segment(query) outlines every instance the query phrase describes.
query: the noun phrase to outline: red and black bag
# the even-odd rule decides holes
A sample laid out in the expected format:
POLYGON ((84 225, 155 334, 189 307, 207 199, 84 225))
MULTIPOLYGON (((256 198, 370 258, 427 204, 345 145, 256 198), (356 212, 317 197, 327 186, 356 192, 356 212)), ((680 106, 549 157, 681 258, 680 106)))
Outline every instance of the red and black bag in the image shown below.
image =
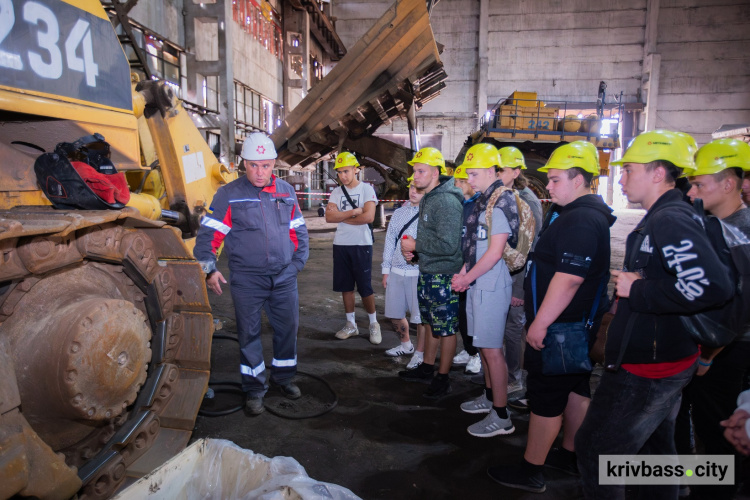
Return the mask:
POLYGON ((93 210, 122 209, 130 199, 130 192, 124 173, 118 173, 110 158, 110 147, 101 134, 96 133, 92 135, 82 137, 73 143, 58 143, 53 153, 44 153, 37 158, 34 167, 38 185, 56 209, 80 209, 93 210))

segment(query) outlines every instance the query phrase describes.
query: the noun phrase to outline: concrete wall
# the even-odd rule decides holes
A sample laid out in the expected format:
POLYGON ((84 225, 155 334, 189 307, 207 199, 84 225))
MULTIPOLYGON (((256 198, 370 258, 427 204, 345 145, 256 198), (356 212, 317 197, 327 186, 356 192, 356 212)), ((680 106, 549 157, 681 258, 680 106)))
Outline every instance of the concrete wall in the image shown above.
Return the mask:
MULTIPOLYGON (((623 93, 625 103, 642 102, 642 86, 649 0, 636 0, 625 2, 586 0, 489 0, 488 31, 487 106, 491 106, 515 90, 536 91, 541 99, 592 102, 596 100, 599 81, 607 81, 609 95, 623 93)), ((710 140, 710 133, 724 123, 750 123, 750 13, 746 0, 650 0, 659 9, 654 52, 661 55, 655 126, 683 130, 694 134, 700 145, 710 140)), ((477 127, 479 81, 479 0, 441 0, 433 10, 431 20, 436 40, 446 46, 442 57, 448 75, 447 88, 419 112, 420 128, 429 133, 443 133, 446 158, 454 158, 468 134, 477 127)), ((392 2, 372 0, 334 0, 333 15, 337 17, 336 29, 347 47, 351 47, 389 6, 392 2)), ((387 127, 394 132, 405 132, 406 124, 397 122, 387 127)))
POLYGON ((623 92, 627 102, 636 102, 641 80, 646 4, 646 0, 635 0, 627 2, 604 2, 589 0, 551 0, 491 1, 489 24, 489 61, 488 104, 492 105, 516 90, 535 91, 543 99, 591 102, 596 101, 599 81, 607 81, 609 94, 623 92))
POLYGON ((178 45, 185 47, 185 34, 183 14, 183 0, 162 0, 157 2, 153 1, 141 1, 136 4, 128 14, 130 18, 178 45))
POLYGON ((283 104, 284 100, 283 85, 283 63, 273 55, 269 51, 250 35, 237 28, 232 31, 233 41, 233 64, 234 78, 238 80, 277 103, 283 104))
POLYGON ((661 0, 656 51, 661 55, 659 95, 655 127, 679 129, 692 134, 700 145, 710 141, 710 133, 724 124, 750 123, 750 7, 747 0, 661 0))

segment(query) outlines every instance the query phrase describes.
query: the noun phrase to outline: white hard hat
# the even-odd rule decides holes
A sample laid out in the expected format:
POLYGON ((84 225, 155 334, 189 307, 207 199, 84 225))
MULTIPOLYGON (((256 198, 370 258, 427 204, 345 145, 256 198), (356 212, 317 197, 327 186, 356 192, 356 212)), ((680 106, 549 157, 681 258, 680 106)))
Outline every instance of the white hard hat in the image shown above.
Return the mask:
POLYGON ((241 157, 246 160, 268 160, 277 158, 277 153, 273 143, 267 135, 261 132, 254 132, 246 137, 242 148, 241 157))

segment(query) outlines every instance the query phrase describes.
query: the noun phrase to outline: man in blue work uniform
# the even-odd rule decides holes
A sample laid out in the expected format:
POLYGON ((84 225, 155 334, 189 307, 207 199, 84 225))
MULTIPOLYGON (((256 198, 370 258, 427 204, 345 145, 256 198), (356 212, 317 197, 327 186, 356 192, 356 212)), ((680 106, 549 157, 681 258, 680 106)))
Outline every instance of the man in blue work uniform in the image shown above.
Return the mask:
POLYGON ((217 252, 223 241, 229 263, 232 298, 234 302, 240 348, 242 387, 247 394, 246 409, 254 416, 263 412, 263 397, 269 388, 261 342, 261 310, 265 310, 273 330, 273 359, 271 365, 271 382, 277 385, 286 397, 297 400, 302 394, 292 381, 297 369, 296 341, 299 322, 299 306, 297 275, 303 268, 309 256, 308 233, 292 186, 272 174, 277 154, 272 142, 265 134, 257 132, 248 136, 243 144, 241 155, 245 163, 247 175, 219 188, 213 199, 209 213, 202 220, 193 254, 207 274, 207 287, 220 295, 222 291, 221 284, 227 282, 216 266, 217 252))

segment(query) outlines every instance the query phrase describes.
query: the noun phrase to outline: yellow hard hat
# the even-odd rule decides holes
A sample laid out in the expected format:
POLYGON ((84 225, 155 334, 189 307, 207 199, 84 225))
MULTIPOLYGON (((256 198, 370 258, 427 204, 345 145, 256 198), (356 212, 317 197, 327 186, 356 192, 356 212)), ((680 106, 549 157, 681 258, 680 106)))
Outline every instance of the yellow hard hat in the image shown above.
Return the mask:
POLYGON ((695 157, 695 163, 696 169, 689 174, 692 176, 714 174, 719 172, 728 168, 740 168, 743 170, 750 170, 750 145, 742 141, 735 139, 717 139, 705 145, 699 149, 695 157))
POLYGON ((464 170, 476 168, 481 169, 486 169, 493 168, 496 166, 504 166, 496 147, 488 143, 480 143, 474 145, 466 152, 463 163, 461 165, 464 170))
POLYGON ((468 179, 468 175, 466 172, 466 170, 463 165, 460 165, 455 168, 453 175, 454 179, 461 179, 466 180, 468 179))
POLYGON ((407 188, 410 188, 412 185, 414 178, 414 177, 412 174, 407 180, 407 188))
POLYGON ((647 164, 659 160, 670 162, 690 175, 695 169, 695 163, 690 144, 685 138, 672 131, 664 130, 655 130, 640 134, 631 141, 625 154, 621 159, 611 162, 612 165, 621 165, 627 163, 647 164))
POLYGON ((417 163, 421 163, 435 167, 440 167, 440 175, 446 175, 445 162, 442 153, 437 149, 433 147, 425 147, 416 152, 411 161, 406 162, 412 166, 417 163))
POLYGON ((500 158, 502 162, 502 166, 505 167, 526 169, 525 160, 523 154, 517 147, 509 146, 499 149, 500 158))
POLYGON ((560 146, 554 150, 546 165, 538 169, 539 172, 547 172, 551 169, 567 170, 576 167, 598 176, 600 172, 599 167, 598 152, 595 146, 591 143, 587 141, 575 141, 560 146))
POLYGON ((336 157, 334 169, 344 168, 350 166, 359 167, 360 165, 356 158, 352 153, 346 152, 341 152, 336 157))

